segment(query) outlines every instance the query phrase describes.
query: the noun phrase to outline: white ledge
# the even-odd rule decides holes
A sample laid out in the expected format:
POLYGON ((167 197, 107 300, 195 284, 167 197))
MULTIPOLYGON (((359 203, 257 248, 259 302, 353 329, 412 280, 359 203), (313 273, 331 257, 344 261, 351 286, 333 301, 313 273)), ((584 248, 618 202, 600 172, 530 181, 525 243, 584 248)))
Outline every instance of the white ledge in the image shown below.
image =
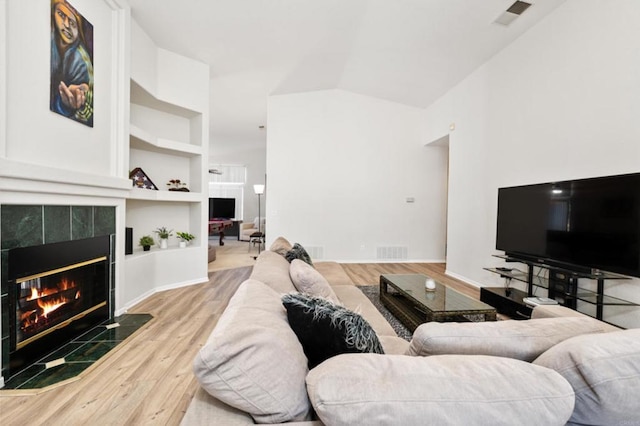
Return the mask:
POLYGON ((12 191, 38 193, 46 193, 92 195, 125 198, 132 184, 130 179, 108 176, 91 174, 14 161, 0 158, 0 189, 7 191, 12 191))

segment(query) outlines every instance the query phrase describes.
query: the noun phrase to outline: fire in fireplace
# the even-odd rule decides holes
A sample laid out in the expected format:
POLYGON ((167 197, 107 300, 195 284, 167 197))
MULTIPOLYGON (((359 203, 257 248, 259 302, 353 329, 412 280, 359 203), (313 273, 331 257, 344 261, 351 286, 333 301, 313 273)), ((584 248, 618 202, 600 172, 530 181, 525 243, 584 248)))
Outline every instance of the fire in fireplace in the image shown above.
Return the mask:
POLYGON ((9 283, 10 351, 9 357, 12 370, 45 355, 50 351, 85 332, 90 328, 109 318, 110 314, 108 303, 110 260, 110 236, 105 236, 82 240, 13 249, 9 251, 9 283))
POLYGON ((16 350, 25 346, 59 327, 66 325, 78 318, 94 310, 106 305, 106 296, 102 290, 104 286, 99 285, 95 288, 96 280, 103 281, 104 277, 100 277, 104 272, 104 268, 99 264, 107 261, 107 257, 103 256, 98 258, 35 275, 21 278, 16 281, 17 288, 16 319, 16 350))

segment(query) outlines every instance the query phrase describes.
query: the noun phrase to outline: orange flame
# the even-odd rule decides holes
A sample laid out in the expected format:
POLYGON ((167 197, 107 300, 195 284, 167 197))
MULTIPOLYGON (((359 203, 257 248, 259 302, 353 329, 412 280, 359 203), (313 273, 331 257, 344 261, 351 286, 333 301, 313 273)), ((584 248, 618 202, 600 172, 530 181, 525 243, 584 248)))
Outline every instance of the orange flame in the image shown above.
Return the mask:
POLYGON ((60 297, 58 298, 54 298, 47 301, 38 300, 38 305, 43 311, 42 317, 48 318, 48 314, 54 311, 72 300, 64 297, 60 297))

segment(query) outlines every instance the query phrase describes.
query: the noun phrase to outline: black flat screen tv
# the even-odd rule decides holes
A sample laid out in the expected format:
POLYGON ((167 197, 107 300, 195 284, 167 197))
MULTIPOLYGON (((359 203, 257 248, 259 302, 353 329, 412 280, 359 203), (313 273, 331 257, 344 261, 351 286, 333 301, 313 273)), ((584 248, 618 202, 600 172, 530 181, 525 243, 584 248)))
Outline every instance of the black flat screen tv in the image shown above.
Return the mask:
POLYGON ((630 174, 503 188, 498 189, 498 203, 496 248, 509 256, 587 273, 593 269, 640 277, 640 173, 630 174))
POLYGON ((209 218, 211 219, 218 218, 222 218, 229 219, 235 217, 235 208, 236 200, 233 198, 209 198, 209 218))

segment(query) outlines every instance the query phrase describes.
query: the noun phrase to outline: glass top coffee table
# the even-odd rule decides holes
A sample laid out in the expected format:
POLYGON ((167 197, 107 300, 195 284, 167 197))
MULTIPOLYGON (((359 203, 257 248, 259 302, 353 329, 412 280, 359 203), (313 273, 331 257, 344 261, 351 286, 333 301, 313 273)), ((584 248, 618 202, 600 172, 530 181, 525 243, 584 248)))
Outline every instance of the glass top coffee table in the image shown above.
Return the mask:
POLYGON ((496 312, 495 308, 480 301, 465 295, 436 281, 436 285, 434 291, 426 291, 425 282, 429 277, 418 274, 404 274, 400 275, 386 274, 380 276, 380 301, 408 328, 412 331, 423 323, 433 321, 441 322, 452 321, 468 321, 475 320, 496 321, 496 312))

